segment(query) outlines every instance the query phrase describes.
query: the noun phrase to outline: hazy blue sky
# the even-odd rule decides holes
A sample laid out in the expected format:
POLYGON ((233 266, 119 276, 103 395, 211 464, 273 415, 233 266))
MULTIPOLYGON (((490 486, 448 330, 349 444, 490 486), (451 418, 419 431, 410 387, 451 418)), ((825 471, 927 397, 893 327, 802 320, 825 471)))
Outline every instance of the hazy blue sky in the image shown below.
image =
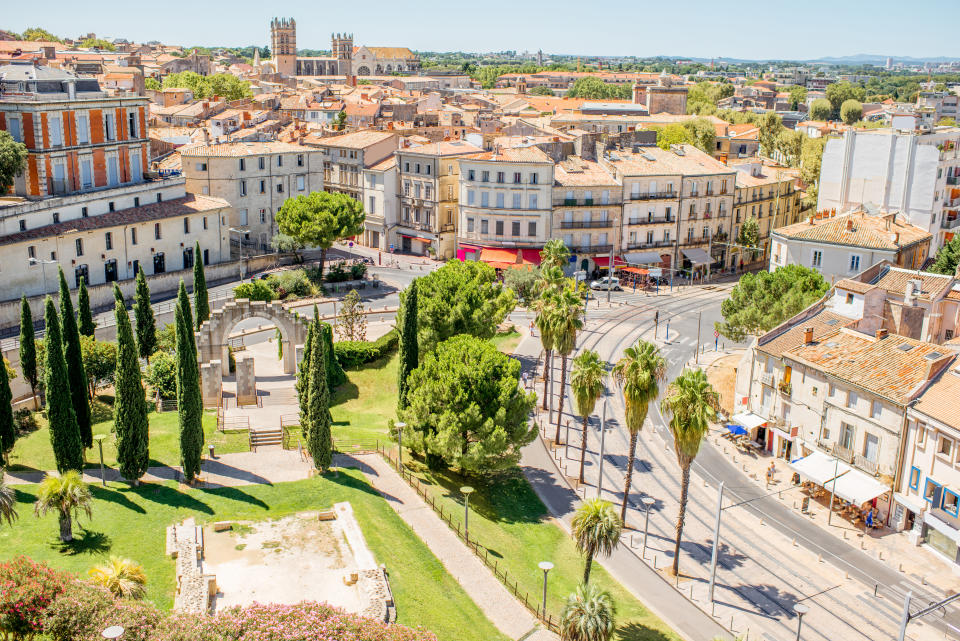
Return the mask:
POLYGON ((39 2, 6 2, 0 17, 0 27, 20 31, 29 26, 41 26, 53 32, 73 36, 92 31, 100 35, 144 41, 155 39, 174 44, 269 45, 268 22, 273 15, 293 16, 297 21, 299 48, 329 48, 332 31, 354 32, 356 44, 409 47, 420 50, 449 51, 542 50, 570 54, 803 59, 864 53, 915 57, 960 56, 960 48, 946 25, 933 17, 955 15, 959 0, 931 0, 913 5, 897 0, 858 1, 812 0, 802 3, 779 0, 678 0, 587 0, 454 2, 437 0, 345 2, 341 1, 295 0, 268 2, 247 0, 179 2, 140 2, 47 0, 39 2))

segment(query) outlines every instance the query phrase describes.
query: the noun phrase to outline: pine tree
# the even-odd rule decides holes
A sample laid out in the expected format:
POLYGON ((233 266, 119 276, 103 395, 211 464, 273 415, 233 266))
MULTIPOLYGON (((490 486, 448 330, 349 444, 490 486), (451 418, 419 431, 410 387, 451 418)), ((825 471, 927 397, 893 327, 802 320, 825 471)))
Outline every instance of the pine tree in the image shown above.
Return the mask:
POLYGON ((36 398, 37 394, 38 374, 36 349, 34 329, 31 309, 24 294, 21 300, 20 335, 20 343, 19 354, 21 369, 31 388, 31 392, 35 399, 35 408, 39 408, 36 398))
POLYGON ((418 311, 417 288, 417 281, 413 280, 406 292, 401 312, 400 333, 400 360, 398 370, 398 412, 406 408, 408 404, 408 378, 410 373, 418 367, 419 359, 418 330, 417 315, 418 311))
POLYGON ((89 294, 86 286, 84 277, 81 276, 79 280, 78 295, 78 307, 77 309, 79 334, 94 338, 96 325, 93 319, 90 304, 89 294))
POLYGON ((75 417, 80 433, 84 449, 92 447, 92 432, 87 380, 84 369, 80 341, 80 337, 73 305, 65 277, 61 267, 59 273, 60 287, 59 296, 63 350, 71 397, 74 409, 75 417))
POLYGON ((136 339, 139 356, 149 361, 157 346, 157 338, 154 314, 150 302, 150 291, 143 270, 139 268, 136 279, 136 287, 134 301, 134 310, 136 326, 136 339))
POLYGON ((316 323, 311 322, 308 327, 307 334, 297 375, 296 387, 300 409, 301 429, 304 435, 306 435, 309 423, 308 414, 310 364, 310 358, 314 336, 314 332, 316 323))
MULTIPOLYGON (((323 472, 328 470, 332 462, 332 449, 331 416, 329 410, 329 391, 326 372, 324 367, 325 361, 325 340, 313 340, 311 348, 308 412, 308 421, 309 425, 306 435, 308 449, 314 461, 315 468, 323 472)), ((318 326, 314 333, 321 331, 318 326)))
POLYGON ((346 375, 342 367, 337 359, 333 344, 333 330, 330 324, 325 322, 320 322, 319 332, 322 335, 324 344, 325 364, 327 375, 327 383, 329 389, 333 389, 346 382, 346 375))
POLYGON ((183 280, 181 278, 178 293, 178 301, 177 305, 181 308, 189 331, 190 344, 196 357, 197 349, 193 331, 194 325, 193 316, 191 310, 189 299, 183 280))
MULTIPOLYGON (((117 458, 121 476, 138 484, 140 478, 146 473, 149 461, 148 442, 148 411, 142 382, 137 350, 129 317, 125 307, 121 302, 117 301, 115 305, 115 314, 117 330, 117 364, 115 378, 116 393, 114 407, 114 417, 117 451, 117 458)), ((119 293, 119 287, 115 285, 115 293, 119 293)))
POLYGON ((193 271, 194 279, 194 304, 196 316, 196 329, 199 330, 202 323, 210 317, 210 309, 208 299, 208 293, 205 278, 204 268, 201 256, 199 242, 195 242, 193 271))
POLYGON ((2 357, 0 357, 0 455, 6 464, 8 454, 12 449, 16 440, 16 432, 12 407, 12 394, 9 383, 7 368, 4 363, 2 357))
POLYGON ((47 403, 47 413, 51 442, 56 462, 57 469, 61 474, 69 470, 83 470, 83 447, 71 398, 70 387, 67 375, 67 367, 62 347, 60 324, 52 298, 48 296, 45 302, 46 343, 45 384, 47 403))
POLYGON ((192 482, 201 471, 201 460, 204 437, 202 429, 202 400, 199 387, 198 372, 192 326, 180 300, 176 311, 177 391, 179 430, 182 472, 187 482, 192 482))

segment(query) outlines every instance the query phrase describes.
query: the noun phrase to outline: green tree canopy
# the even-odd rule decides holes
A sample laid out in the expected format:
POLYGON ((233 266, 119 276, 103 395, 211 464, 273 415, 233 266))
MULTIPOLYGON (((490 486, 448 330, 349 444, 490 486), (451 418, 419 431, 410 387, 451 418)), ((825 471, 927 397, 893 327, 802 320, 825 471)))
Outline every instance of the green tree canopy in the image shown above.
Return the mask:
POLYGON ((280 233, 290 236, 306 247, 315 247, 321 250, 320 270, 322 275, 327 251, 338 240, 362 233, 365 214, 362 204, 347 194, 319 191, 287 199, 275 215, 280 233))
POLYGON ((150 90, 160 90, 162 87, 160 81, 153 77, 147 77, 145 80, 145 89, 150 90))
MULTIPOLYGON (((0 368, 0 456, 5 467, 7 463, 7 455, 13 448, 17 435, 12 408, 12 395, 6 363, 4 358, 4 366, 0 368)), ((0 473, 0 479, 2 479, 2 473, 0 473)), ((4 511, 0 510, 0 515, 4 511)))
POLYGON ((84 372, 91 399, 95 393, 97 388, 113 383, 117 364, 117 344, 109 341, 98 341, 94 338, 89 336, 80 336, 80 345, 84 372))
POLYGON ((737 244, 747 247, 754 248, 758 246, 759 240, 759 223, 755 217, 751 217, 744 221, 740 228, 739 234, 736 240, 737 244))
POLYGON ((210 308, 208 300, 208 292, 205 277, 205 273, 199 241, 196 241, 194 251, 194 264, 193 268, 194 284, 194 307, 196 316, 195 321, 195 326, 198 331, 202 323, 208 319, 210 315, 210 308))
POLYGON ((148 360, 158 347, 158 342, 154 315, 150 300, 150 291, 143 270, 141 269, 137 271, 134 307, 136 337, 139 356, 148 360))
POLYGON ((93 319, 90 304, 89 294, 85 282, 85 278, 81 276, 79 280, 78 293, 78 306, 77 310, 78 320, 78 329, 81 335, 86 336, 93 337, 95 333, 96 324, 93 319))
POLYGON ((315 317, 309 364, 307 415, 307 423, 304 427, 307 446, 317 470, 324 472, 328 470, 332 461, 332 448, 331 417, 329 409, 329 389, 325 365, 326 361, 326 346, 321 333, 320 321, 315 317))
POLYGON ((81 470, 83 465, 83 445, 71 397, 70 384, 67 377, 67 368, 62 346, 60 323, 53 300, 48 296, 45 302, 45 319, 46 327, 45 342, 47 346, 45 353, 44 383, 47 399, 47 415, 51 442, 58 471, 62 474, 70 470, 81 470))
POLYGON ((790 101, 790 109, 796 112, 799 108, 799 105, 805 103, 808 93, 806 87, 795 85, 789 89, 790 101))
POLYGON ((27 150, 25 144, 15 141, 10 133, 6 131, 0 131, 0 194, 6 194, 14 183, 14 179, 23 172, 26 167, 27 157, 27 150))
POLYGON ((608 84, 601 79, 595 76, 585 76, 577 79, 568 91, 566 95, 570 97, 586 98, 591 100, 612 99, 629 99, 632 94, 632 88, 630 84, 616 85, 618 84, 608 84))
POLYGON ((811 120, 818 121, 826 121, 831 119, 833 111, 830 101, 824 98, 819 98, 812 102, 809 109, 809 116, 811 120))
POLYGON ((768 331, 808 307, 825 294, 830 287, 817 270, 798 265, 786 265, 773 272, 745 273, 731 292, 730 297, 723 301, 721 310, 724 320, 715 324, 716 329, 730 340, 741 341, 750 335, 768 331))
POLYGON ((846 80, 828 85, 826 89, 826 99, 830 102, 832 113, 832 118, 836 119, 841 117, 841 107, 844 102, 851 99, 862 102, 865 98, 865 92, 864 88, 854 85, 846 80))
POLYGON ((62 268, 59 268, 59 298, 61 318, 60 323, 63 349, 74 412, 84 448, 92 447, 92 423, 89 404, 88 383, 83 365, 83 358, 80 342, 80 336, 72 301, 62 268))
MULTIPOLYGON (((441 342, 458 334, 468 334, 484 339, 492 338, 496 332, 496 328, 515 307, 515 294, 498 282, 495 271, 490 265, 477 261, 464 262, 453 260, 431 273, 418 279, 418 329, 420 354, 429 352, 441 342)), ((402 303, 407 294, 403 291, 400 296, 402 303)))
POLYGON ((20 342, 19 354, 21 369, 31 388, 32 395, 36 396, 37 388, 40 383, 36 342, 31 309, 25 295, 21 297, 20 342))
POLYGON ((855 99, 848 99, 843 102, 840 109, 840 116, 845 124, 851 125, 861 120, 863 115, 863 107, 862 103, 855 99))
POLYGON ((824 136, 819 138, 804 138, 802 145, 800 164, 800 178, 807 186, 807 194, 802 205, 809 208, 815 207, 817 202, 818 185, 823 153, 827 140, 824 136))
POLYGON ((203 76, 191 71, 169 74, 163 78, 162 88, 186 88, 191 90, 197 99, 208 98, 215 96, 231 101, 252 97, 252 91, 248 82, 241 80, 232 74, 222 73, 207 76, 203 76))
POLYGON ((115 375, 116 391, 114 407, 114 430, 117 441, 117 457, 121 475, 126 479, 136 482, 146 473, 149 462, 148 439, 148 413, 138 357, 138 352, 127 310, 119 300, 115 304, 115 315, 117 330, 117 350, 115 375))
POLYGON ((777 139, 784 130, 781 117, 773 111, 765 113, 761 116, 758 122, 759 132, 758 136, 760 144, 761 153, 767 156, 771 156, 776 148, 777 139))
POLYGON ((776 139, 776 148, 783 156, 787 165, 794 168, 799 166, 804 142, 806 135, 800 131, 783 128, 776 139))
POLYGON ((554 90, 546 86, 539 86, 531 88, 528 92, 533 95, 548 96, 554 96, 555 94, 554 90))
POLYGON ((930 266, 929 271, 935 273, 948 275, 952 275, 956 274, 958 265, 960 262, 960 236, 953 236, 955 237, 942 246, 937 252, 934 263, 930 266))
POLYGON ((417 293, 418 283, 416 278, 407 289, 401 305, 398 311, 396 325, 399 330, 400 337, 399 344, 398 389, 398 411, 407 407, 408 382, 410 373, 419 366, 418 321, 418 297, 417 293))
POLYGON ((520 362, 506 356, 487 340, 459 334, 439 344, 409 376, 408 407, 400 412, 400 418, 408 424, 404 441, 414 452, 435 455, 448 466, 458 468, 465 473, 475 474, 512 467, 519 462, 520 449, 536 437, 537 427, 528 423, 528 415, 535 403, 535 394, 524 392, 519 386, 520 362))
POLYGON ((21 35, 21 40, 54 42, 63 42, 63 40, 45 29, 38 27, 29 27, 21 35))
POLYGON ((110 42, 101 38, 85 38, 80 44, 80 48, 94 48, 107 51, 115 51, 115 46, 110 42))

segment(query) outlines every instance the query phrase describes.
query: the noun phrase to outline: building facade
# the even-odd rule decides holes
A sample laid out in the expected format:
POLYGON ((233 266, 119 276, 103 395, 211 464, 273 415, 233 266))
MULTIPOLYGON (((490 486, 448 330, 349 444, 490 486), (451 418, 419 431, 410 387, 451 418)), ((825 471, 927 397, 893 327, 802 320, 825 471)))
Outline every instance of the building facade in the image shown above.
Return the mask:
POLYGON ((570 156, 557 164, 554 171, 553 210, 551 224, 553 237, 561 238, 576 260, 576 269, 592 271, 600 265, 608 266, 610 255, 616 247, 618 256, 622 245, 623 213, 622 188, 598 162, 584 159, 578 156, 570 156))

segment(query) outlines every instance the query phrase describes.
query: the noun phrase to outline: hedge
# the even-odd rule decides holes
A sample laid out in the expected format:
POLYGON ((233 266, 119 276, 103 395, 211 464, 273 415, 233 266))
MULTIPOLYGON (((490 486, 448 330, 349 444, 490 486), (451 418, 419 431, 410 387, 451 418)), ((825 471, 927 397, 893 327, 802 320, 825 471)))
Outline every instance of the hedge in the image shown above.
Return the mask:
POLYGON ((399 335, 396 329, 392 329, 376 341, 342 341, 334 344, 334 350, 338 361, 343 368, 354 367, 381 359, 393 352, 398 347, 399 335))

